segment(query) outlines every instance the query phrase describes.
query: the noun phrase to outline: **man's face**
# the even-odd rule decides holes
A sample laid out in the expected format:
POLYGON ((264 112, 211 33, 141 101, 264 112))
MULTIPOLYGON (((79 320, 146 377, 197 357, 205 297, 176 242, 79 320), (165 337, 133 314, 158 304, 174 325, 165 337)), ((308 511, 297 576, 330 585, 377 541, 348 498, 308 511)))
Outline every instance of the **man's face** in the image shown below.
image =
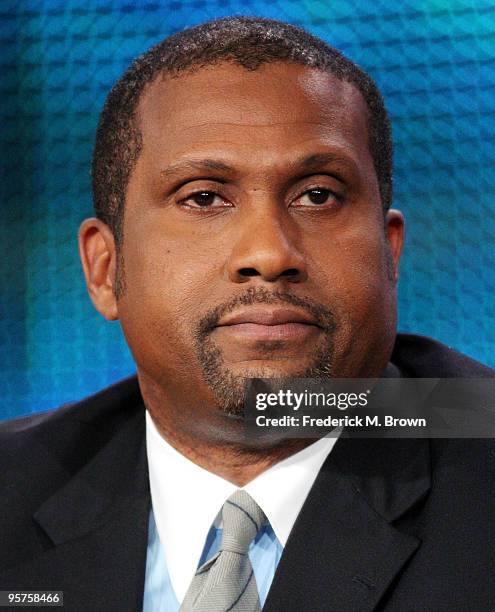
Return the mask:
POLYGON ((343 377, 376 376, 384 369, 394 342, 396 321, 395 274, 402 238, 401 220, 384 223, 376 174, 368 147, 367 112, 361 94, 351 85, 320 71, 295 65, 271 64, 252 72, 232 64, 223 64, 173 78, 160 76, 144 93, 137 112, 144 146, 128 184, 124 223, 123 257, 126 289, 116 306, 124 332, 136 361, 141 383, 160 390, 172 405, 196 406, 196 415, 236 413, 246 377, 339 376, 343 377))

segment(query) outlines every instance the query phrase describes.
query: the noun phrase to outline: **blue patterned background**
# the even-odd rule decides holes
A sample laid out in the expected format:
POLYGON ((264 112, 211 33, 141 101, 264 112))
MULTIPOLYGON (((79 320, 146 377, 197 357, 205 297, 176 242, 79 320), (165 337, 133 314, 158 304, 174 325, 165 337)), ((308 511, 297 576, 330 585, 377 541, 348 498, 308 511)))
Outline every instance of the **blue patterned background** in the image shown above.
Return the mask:
POLYGON ((89 164, 97 119, 106 93, 133 58, 167 35, 210 18, 238 14, 273 17, 303 26, 336 46, 369 71, 383 91, 392 118, 396 148, 395 205, 406 213, 408 234, 400 287, 400 328, 434 336, 487 363, 495 365, 495 115, 495 4, 450 0, 352 2, 348 0, 322 1, 281 0, 273 2, 216 0, 107 2, 3 0, 0 10, 1 80, 1 138, 2 148, 0 266, 0 369, 2 396, 0 419, 49 408, 65 401, 77 399, 133 371, 133 364, 117 323, 105 323, 93 309, 86 294, 77 254, 77 228, 83 218, 91 214, 89 164))

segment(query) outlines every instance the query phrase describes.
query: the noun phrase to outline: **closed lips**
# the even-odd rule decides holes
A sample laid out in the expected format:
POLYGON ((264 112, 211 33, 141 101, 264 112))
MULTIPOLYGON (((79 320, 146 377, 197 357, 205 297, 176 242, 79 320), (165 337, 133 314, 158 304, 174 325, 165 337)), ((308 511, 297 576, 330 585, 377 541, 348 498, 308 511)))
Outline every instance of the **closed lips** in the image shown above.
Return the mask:
POLYGON ((291 309, 261 309, 249 308, 221 318, 217 327, 238 325, 248 323, 269 326, 283 325, 291 323, 310 325, 320 327, 315 319, 310 314, 291 309))

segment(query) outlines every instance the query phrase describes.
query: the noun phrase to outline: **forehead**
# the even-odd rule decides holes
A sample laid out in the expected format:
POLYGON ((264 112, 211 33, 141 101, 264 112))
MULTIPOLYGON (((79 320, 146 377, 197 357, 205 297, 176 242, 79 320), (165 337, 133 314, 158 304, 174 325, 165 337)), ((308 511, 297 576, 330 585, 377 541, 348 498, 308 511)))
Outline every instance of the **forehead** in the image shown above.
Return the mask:
POLYGON ((138 118, 143 138, 143 153, 145 162, 164 164, 191 153, 203 153, 214 147, 219 156, 240 154, 245 163, 255 158, 257 163, 281 163, 295 154, 326 146, 341 150, 354 158, 358 165, 371 163, 368 147, 367 107, 361 94, 354 86, 320 70, 293 64, 278 63, 266 64, 252 72, 230 62, 174 76, 160 76, 145 90, 138 107, 138 118))

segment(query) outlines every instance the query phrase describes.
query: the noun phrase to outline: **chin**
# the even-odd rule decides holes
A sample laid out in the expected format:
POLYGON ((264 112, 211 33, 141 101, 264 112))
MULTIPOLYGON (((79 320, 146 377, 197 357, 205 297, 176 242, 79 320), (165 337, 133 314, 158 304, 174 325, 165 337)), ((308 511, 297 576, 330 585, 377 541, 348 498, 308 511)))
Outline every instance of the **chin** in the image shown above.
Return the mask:
POLYGON ((300 361, 294 364, 294 360, 268 360, 258 360, 240 364, 226 365, 234 377, 243 378, 287 378, 306 377, 311 376, 312 364, 310 360, 300 361))

